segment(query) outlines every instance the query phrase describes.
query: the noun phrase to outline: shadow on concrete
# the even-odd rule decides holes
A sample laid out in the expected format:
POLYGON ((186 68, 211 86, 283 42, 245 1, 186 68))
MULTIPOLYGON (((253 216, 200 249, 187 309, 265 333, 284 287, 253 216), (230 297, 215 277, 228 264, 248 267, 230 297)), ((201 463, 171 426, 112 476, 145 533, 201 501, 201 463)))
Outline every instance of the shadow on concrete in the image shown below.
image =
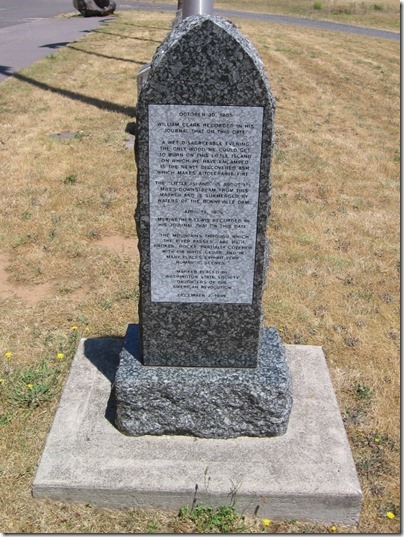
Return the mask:
POLYGON ((108 380, 111 384, 114 382, 116 373, 119 363, 119 357, 123 344, 123 338, 111 336, 112 337, 89 338, 84 341, 84 353, 86 357, 108 380))
POLYGON ((117 409, 116 398, 113 390, 111 390, 111 392, 107 405, 105 412, 105 417, 114 427, 114 428, 118 430, 115 424, 116 423, 117 413, 117 409))
MULTIPOLYGON (((111 388, 114 381, 119 362, 119 354, 122 348, 124 338, 112 336, 113 337, 106 337, 86 339, 84 343, 84 355, 108 380, 111 384, 111 388)), ((116 414, 116 400, 112 389, 105 410, 105 417, 115 428, 116 414)))
POLYGON ((12 76, 17 79, 37 87, 46 91, 58 94, 76 101, 79 101, 96 107, 102 110, 106 110, 123 114, 132 117, 135 115, 135 107, 126 106, 113 103, 85 95, 69 90, 55 87, 27 76, 20 73, 14 73, 12 76))
POLYGON ((0 65, 0 74, 7 76, 12 76, 13 72, 10 70, 13 69, 9 66, 0 65))
POLYGON ((68 40, 67 42, 49 43, 51 44, 40 45, 39 48, 47 48, 56 50, 69 44, 68 40))
POLYGON ((107 55, 96 52, 84 50, 69 44, 67 44, 67 48, 84 53, 90 55, 92 55, 103 58, 108 59, 126 62, 135 63, 133 64, 143 65, 147 63, 147 61, 146 60, 142 62, 134 60, 118 57, 109 56, 107 55))
POLYGON ((127 351, 136 359, 140 361, 140 328, 139 324, 129 324, 126 339, 116 336, 93 338, 86 339, 84 343, 84 355, 108 380, 111 384, 111 391, 105 411, 105 417, 115 428, 116 414, 116 400, 112 386, 115 380, 116 373, 119 365, 120 353, 123 348, 125 340, 127 351))

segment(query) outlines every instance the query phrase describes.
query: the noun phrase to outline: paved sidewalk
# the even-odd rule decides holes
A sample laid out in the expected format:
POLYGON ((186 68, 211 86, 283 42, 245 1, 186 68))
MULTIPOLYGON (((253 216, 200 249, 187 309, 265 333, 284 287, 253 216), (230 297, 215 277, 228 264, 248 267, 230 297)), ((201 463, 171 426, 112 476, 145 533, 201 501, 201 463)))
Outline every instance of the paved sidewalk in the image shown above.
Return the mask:
POLYGON ((0 28, 0 82, 4 81, 15 72, 33 63, 39 59, 50 54, 59 48, 86 35, 90 31, 95 29, 108 20, 112 20, 112 17, 93 17, 87 18, 76 16, 78 17, 54 19, 56 18, 42 19, 31 22, 0 28))
POLYGON ((62 13, 69 13, 75 11, 72 0, 0 0, 0 28, 3 27, 13 26, 18 24, 31 22, 42 19, 56 16, 62 13))

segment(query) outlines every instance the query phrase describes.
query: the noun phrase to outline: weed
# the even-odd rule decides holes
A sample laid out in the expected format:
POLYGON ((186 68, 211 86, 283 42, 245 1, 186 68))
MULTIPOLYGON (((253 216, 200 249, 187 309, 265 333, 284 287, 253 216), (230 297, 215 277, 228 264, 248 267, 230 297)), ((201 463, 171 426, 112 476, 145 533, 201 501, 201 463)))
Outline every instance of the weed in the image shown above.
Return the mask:
POLYGON ((28 415, 34 409, 42 404, 50 401, 53 395, 53 390, 59 371, 52 370, 46 362, 44 361, 29 368, 23 368, 9 369, 8 374, 6 373, 0 388, 0 401, 2 410, 0 417, 0 425, 6 425, 16 418, 19 410, 28 411, 28 415))
POLYGON ((222 506, 217 508, 196 504, 193 510, 189 512, 188 508, 181 508, 178 517, 182 519, 188 518, 194 525, 195 531, 198 533, 243 533, 247 528, 244 523, 244 518, 237 514, 233 506, 222 506))
POLYGON ((286 155, 285 151, 279 149, 275 149, 275 152, 274 159, 279 162, 283 162, 286 161, 286 155))
POLYGON ((23 212, 21 216, 22 220, 30 220, 32 216, 32 212, 31 214, 30 211, 27 210, 23 212))
POLYGON ((58 288, 59 292, 62 294, 68 294, 72 292, 73 292, 74 289, 69 285, 65 284, 61 284, 58 288))
POLYGON ((6 413, 0 415, 0 426, 6 425, 8 423, 12 420, 12 413, 8 412, 4 412, 6 413))
POLYGON ((64 184, 69 185, 67 184, 72 185, 77 183, 77 177, 75 174, 71 174, 67 176, 66 176, 63 182, 64 184))
POLYGON ((356 387, 355 392, 356 396, 360 399, 364 399, 366 400, 371 398, 373 394, 372 395, 372 390, 363 384, 362 383, 358 383, 356 387))
POLYGON ((37 237, 35 233, 31 234, 32 233, 26 233, 28 234, 18 236, 14 238, 12 243, 12 247, 15 248, 31 243, 35 241, 37 237))
POLYGON ((297 191, 295 195, 295 199, 299 201, 303 201, 307 203, 309 202, 308 198, 307 197, 303 192, 299 191, 297 191))
POLYGON ((296 236, 296 241, 300 244, 304 245, 308 245, 312 243, 313 242, 313 238, 309 233, 299 232, 296 236))
POLYGON ((116 189, 110 188, 108 188, 105 192, 101 193, 101 198, 102 200, 101 205, 104 209, 108 209, 111 208, 113 202, 117 197, 117 193, 116 189))
POLYGON ((300 345, 302 345, 306 343, 306 339, 304 335, 298 332, 295 332, 293 336, 293 344, 300 345))
POLYGON ((360 339, 356 337, 349 335, 348 335, 343 338, 344 340, 345 345, 348 347, 355 347, 360 344, 360 339))
POLYGON ((31 368, 24 369, 15 373, 11 381, 12 389, 10 397, 14 405, 20 408, 34 408, 50 400, 53 394, 53 388, 58 375, 58 371, 54 369, 43 359, 41 363, 31 368))
POLYGON ((102 309, 107 310, 108 310, 112 308, 112 301, 111 303, 110 299, 105 299, 102 303, 102 309))
POLYGON ((313 9, 318 10, 322 10, 322 4, 320 0, 316 0, 313 5, 313 9))
MULTIPOLYGON (((44 342, 44 348, 59 349, 47 352, 46 356, 25 367, 17 366, 14 363, 13 353, 9 351, 4 354, 5 359, 0 364, 0 402, 1 406, 0 425, 5 425, 18 417, 19 411, 23 410, 25 416, 30 415, 33 410, 48 403, 54 398, 56 390, 59 386, 59 380, 61 375, 67 368, 75 352, 80 335, 77 327, 73 326, 67 337, 57 337, 49 333, 44 342)), ((83 330, 87 333, 87 329, 83 330)))
POLYGON ((99 230, 95 229, 91 229, 87 234, 88 238, 92 240, 98 240, 101 238, 101 234, 99 230))
POLYGON ((153 519, 151 520, 150 520, 147 526, 147 530, 146 528, 147 533, 157 533, 158 531, 158 524, 157 520, 153 519))
POLYGON ((327 186, 323 185, 319 185, 318 188, 318 194, 321 199, 326 200, 328 196, 328 190, 327 186))

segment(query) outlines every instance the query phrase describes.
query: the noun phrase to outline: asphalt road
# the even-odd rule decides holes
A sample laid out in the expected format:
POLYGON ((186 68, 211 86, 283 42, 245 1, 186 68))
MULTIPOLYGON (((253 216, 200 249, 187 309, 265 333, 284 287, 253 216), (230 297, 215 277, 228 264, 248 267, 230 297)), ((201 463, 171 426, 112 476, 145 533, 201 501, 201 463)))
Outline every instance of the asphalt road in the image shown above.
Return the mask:
MULTIPOLYGON (((96 17, 86 18, 79 16, 71 18, 53 18, 57 15, 64 13, 71 13, 75 11, 72 0, 0 0, 0 82, 5 80, 18 70, 29 65, 60 47, 78 39, 101 24, 105 24, 110 18, 100 18, 96 17)), ((363 35, 373 38, 378 38, 400 40, 400 34, 398 33, 294 17, 230 10, 215 9, 215 14, 229 18, 238 17, 292 25, 311 27, 320 29, 346 32, 363 35)), ((172 4, 152 4, 135 0, 117 1, 117 10, 125 9, 171 11, 176 12, 177 1, 173 0, 172 4)))
POLYGON ((55 16, 61 13, 70 12, 74 11, 72 0, 0 0, 0 28, 21 24, 28 23, 55 16))
POLYGON ((53 52, 57 49, 84 36, 85 34, 103 24, 108 18, 83 18, 76 12, 78 16, 71 18, 53 18, 64 13, 75 13, 72 0, 0 0, 0 82, 5 80, 23 67, 29 66, 37 60, 53 52))

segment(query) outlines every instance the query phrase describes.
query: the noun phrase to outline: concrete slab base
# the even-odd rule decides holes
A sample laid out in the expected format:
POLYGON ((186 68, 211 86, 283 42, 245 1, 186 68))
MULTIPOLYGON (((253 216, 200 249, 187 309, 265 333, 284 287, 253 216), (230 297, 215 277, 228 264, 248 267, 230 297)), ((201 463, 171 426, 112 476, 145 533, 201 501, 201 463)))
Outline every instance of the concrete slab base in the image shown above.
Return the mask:
POLYGON ((348 442, 321 347, 286 345, 286 358, 292 374, 294 389, 294 401, 287 433, 281 437, 265 438, 205 439, 182 436, 155 436, 127 437, 113 426, 114 404, 110 395, 123 339, 103 338, 98 339, 84 339, 80 342, 33 484, 33 497, 80 503, 112 508, 161 508, 177 510, 196 501, 202 504, 228 505, 234 496, 238 513, 255 514, 262 518, 355 524, 359 518, 362 494, 348 442))

